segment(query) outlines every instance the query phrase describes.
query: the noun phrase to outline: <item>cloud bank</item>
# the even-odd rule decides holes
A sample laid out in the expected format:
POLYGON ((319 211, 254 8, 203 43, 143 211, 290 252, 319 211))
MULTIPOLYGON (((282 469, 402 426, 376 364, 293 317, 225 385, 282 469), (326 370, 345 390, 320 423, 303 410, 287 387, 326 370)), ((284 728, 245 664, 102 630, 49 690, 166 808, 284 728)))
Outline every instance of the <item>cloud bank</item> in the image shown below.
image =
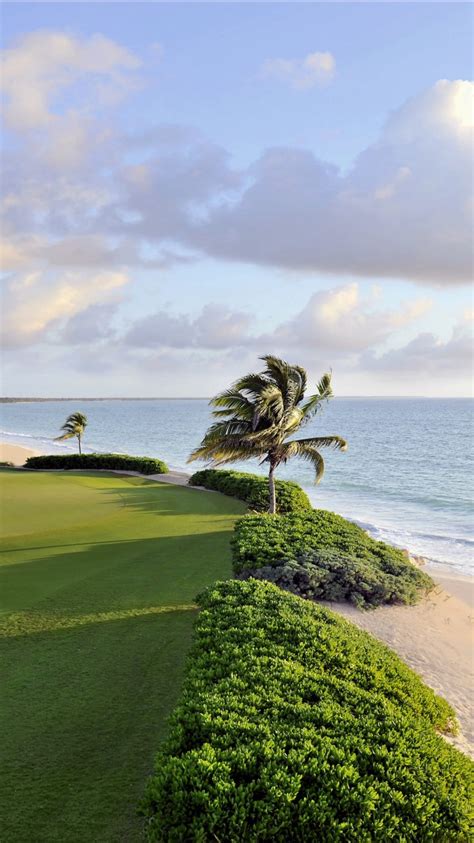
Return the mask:
MULTIPOLYGON (((65 33, 45 31, 27 34, 3 54, 2 77, 7 137, 3 158, 2 247, 5 346, 27 356, 39 345, 47 361, 58 346, 71 348, 67 365, 93 372, 98 349, 103 370, 113 372, 119 365, 132 376, 157 369, 183 373, 190 364, 221 377, 236 359, 250 363, 263 348, 312 365, 339 361, 346 371, 362 371, 375 378, 406 376, 410 371, 423 375, 449 377, 472 367, 468 323, 460 319, 447 339, 419 329, 418 321, 431 307, 431 299, 423 294, 398 307, 384 307, 375 296, 364 295, 356 281, 318 291, 276 325, 269 306, 269 329, 258 330, 249 308, 233 309, 209 301, 198 314, 158 306, 131 319, 123 304, 133 276, 154 270, 159 288, 160 271, 204 258, 252 264, 312 276, 374 279, 400 279, 433 288, 467 284, 472 278, 472 82, 441 80, 404 103, 389 115, 377 139, 362 150, 346 172, 311 150, 293 147, 266 148, 246 166, 232 164, 232 150, 222 148, 193 126, 145 124, 133 132, 122 118, 121 105, 143 82, 144 64, 126 48, 99 34, 84 38, 65 33), (407 341, 397 341, 397 333, 409 327, 418 334, 407 341)), ((313 53, 302 59, 271 59, 265 63, 262 74, 302 92, 329 82, 336 68, 331 53, 313 53)))
MULTIPOLYGON (((468 283, 472 272, 472 82, 442 80, 401 105, 388 118, 378 139, 362 151, 346 173, 332 162, 319 159, 313 150, 288 147, 266 149, 246 167, 232 167, 231 151, 221 148, 192 127, 165 125, 144 127, 134 135, 124 129, 117 116, 117 104, 138 85, 142 62, 128 50, 99 34, 81 39, 60 32, 31 32, 4 53, 2 74, 7 128, 16 135, 16 147, 8 143, 4 157, 4 230, 8 240, 7 257, 13 265, 33 263, 39 256, 52 264, 71 255, 71 267, 81 259, 109 267, 142 265, 146 251, 163 264, 162 252, 179 257, 202 256, 320 274, 403 279, 434 286, 468 283)), ((303 88, 335 70, 331 53, 313 53, 301 61, 272 59, 265 70, 303 88)))

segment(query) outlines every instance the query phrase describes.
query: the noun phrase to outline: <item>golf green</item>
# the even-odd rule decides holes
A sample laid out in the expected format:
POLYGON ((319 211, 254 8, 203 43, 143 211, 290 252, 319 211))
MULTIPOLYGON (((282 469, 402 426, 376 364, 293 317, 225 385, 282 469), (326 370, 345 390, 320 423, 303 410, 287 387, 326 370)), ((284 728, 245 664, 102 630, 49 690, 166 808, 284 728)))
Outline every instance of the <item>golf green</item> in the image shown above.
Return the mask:
POLYGON ((0 718, 2 766, 0 789, 1 840, 5 843, 131 843, 141 838, 141 822, 136 811, 159 743, 166 734, 166 719, 177 700, 195 616, 194 597, 206 585, 230 575, 229 541, 235 518, 244 511, 244 504, 219 494, 162 484, 140 478, 90 472, 25 472, 2 470, 0 474, 2 544, 0 637, 2 672, 0 718))

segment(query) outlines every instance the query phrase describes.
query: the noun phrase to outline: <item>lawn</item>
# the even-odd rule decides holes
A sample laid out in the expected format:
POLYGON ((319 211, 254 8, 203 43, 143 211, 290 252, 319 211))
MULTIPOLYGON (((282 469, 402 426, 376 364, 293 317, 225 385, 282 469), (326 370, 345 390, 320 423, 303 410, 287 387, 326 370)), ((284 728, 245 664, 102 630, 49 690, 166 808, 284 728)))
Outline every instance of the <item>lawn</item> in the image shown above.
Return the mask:
POLYGON ((159 743, 166 733, 166 718, 177 701, 196 612, 194 597, 206 585, 231 574, 229 541, 235 518, 244 512, 244 504, 218 494, 160 484, 138 478, 98 473, 26 473, 0 471, 2 550, 0 640, 2 678, 0 716, 2 775, 0 786, 0 813, 4 826, 0 833, 1 843, 132 843, 140 838, 141 824, 135 813, 159 743))

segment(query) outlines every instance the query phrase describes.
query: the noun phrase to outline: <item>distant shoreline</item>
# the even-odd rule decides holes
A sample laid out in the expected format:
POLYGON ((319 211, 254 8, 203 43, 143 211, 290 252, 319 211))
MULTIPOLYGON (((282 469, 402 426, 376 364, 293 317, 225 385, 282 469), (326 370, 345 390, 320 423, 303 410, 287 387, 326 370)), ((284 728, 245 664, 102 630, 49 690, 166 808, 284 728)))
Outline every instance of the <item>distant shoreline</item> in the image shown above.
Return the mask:
MULTIPOLYGON (((210 396, 140 396, 128 397, 124 396, 80 397, 72 396, 74 397, 0 397, 0 404, 19 403, 32 403, 63 402, 74 401, 78 402, 121 401, 179 401, 183 400, 192 401, 211 401, 210 396)), ((356 400, 360 401, 381 400, 396 400, 413 401, 417 400, 436 401, 440 400, 439 396, 378 396, 370 395, 364 396, 340 395, 333 398, 337 401, 344 400, 356 400)), ((474 400, 474 397, 470 395, 464 396, 450 396, 442 398, 441 400, 452 401, 457 401, 474 400)))
POLYGON ((17 403, 61 402, 74 401, 90 402, 97 401, 159 401, 182 400, 205 400, 210 401, 209 397, 204 396, 198 397, 185 396, 175 397, 113 397, 109 396, 101 397, 42 397, 38 398, 32 397, 0 397, 0 404, 17 403))

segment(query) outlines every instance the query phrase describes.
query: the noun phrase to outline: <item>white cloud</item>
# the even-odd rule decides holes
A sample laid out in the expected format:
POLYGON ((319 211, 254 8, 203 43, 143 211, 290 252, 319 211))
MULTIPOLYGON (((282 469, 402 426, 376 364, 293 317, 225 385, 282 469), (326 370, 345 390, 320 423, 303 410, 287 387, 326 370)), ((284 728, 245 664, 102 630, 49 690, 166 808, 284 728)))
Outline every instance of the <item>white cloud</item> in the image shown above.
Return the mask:
POLYGON ((465 81, 442 82, 409 101, 391 116, 379 140, 360 154, 349 173, 343 174, 327 162, 320 161, 309 151, 287 148, 267 150, 249 172, 251 182, 238 201, 221 204, 195 233, 195 239, 207 253, 224 258, 318 272, 399 278, 434 284, 468 283, 472 275, 472 137, 468 105, 474 86, 465 81))
POLYGON ((351 283, 347 285, 317 292, 310 299, 301 312, 279 327, 272 333, 258 339, 259 344, 276 345, 280 348, 296 347, 309 349, 328 350, 335 354, 340 355, 357 353, 383 342, 397 330, 412 323, 431 308, 431 301, 427 299, 417 299, 396 309, 376 310, 373 305, 378 299, 377 293, 366 299, 361 298, 358 283, 351 283))
POLYGON ((421 333, 403 347, 393 349, 383 354, 378 354, 373 350, 366 353, 361 360, 361 367, 374 372, 395 374, 402 373, 410 377, 420 375, 436 378, 450 376, 457 378, 473 375, 474 350, 473 343, 472 320, 469 313, 466 317, 455 325, 450 336, 447 340, 443 340, 429 332, 421 333))
POLYGON ((116 333, 112 323, 119 306, 118 300, 109 302, 92 304, 69 318, 60 334, 58 339, 61 344, 68 345, 80 345, 94 343, 100 340, 112 338, 116 333))
POLYGON ((15 277, 6 282, 3 299, 2 338, 5 348, 33 344, 46 338, 49 330, 55 328, 60 322, 81 312, 92 304, 116 298, 117 294, 130 280, 124 272, 104 272, 93 275, 70 272, 52 277, 36 271, 15 277))
POLYGON ((14 46, 2 53, 0 84, 7 98, 5 117, 9 126, 20 130, 43 128, 50 125, 64 109, 64 104, 59 100, 63 91, 86 75, 101 86, 102 96, 106 98, 115 90, 126 87, 128 83, 122 71, 132 71, 138 68, 140 63, 129 51, 98 33, 88 38, 78 38, 63 32, 44 30, 23 35, 14 46))
MULTIPOLYGON (((468 283, 472 274, 472 138, 469 104, 473 86, 470 82, 443 80, 391 113, 378 141, 362 151, 347 174, 303 148, 268 148, 248 169, 232 168, 229 153, 189 127, 167 125, 145 128, 139 135, 126 135, 94 114, 71 106, 64 115, 53 113, 47 71, 43 103, 52 126, 44 144, 23 131, 24 149, 4 157, 3 206, 9 232, 10 259, 18 264, 21 235, 50 238, 50 260, 66 259, 73 238, 113 240, 114 246, 101 248, 100 266, 144 265, 142 254, 152 251, 159 263, 169 265, 172 253, 205 254, 214 258, 274 266, 289 270, 380 279, 385 277, 438 285, 468 283)), ((135 60, 112 43, 101 67, 109 68, 111 77, 133 75, 135 60)), ((52 49, 52 91, 76 92, 67 75, 58 70, 61 49, 52 49)), ((26 79, 31 67, 23 45, 10 68, 26 79)), ((79 65, 95 81, 93 50, 90 46, 79 65)), ((49 252, 46 245, 39 258, 34 249, 25 265, 35 271, 49 252)), ((76 56, 80 41, 65 35, 65 47, 76 56)), ((32 47, 35 58, 41 38, 36 32, 32 47)), ((40 67, 50 67, 41 51, 40 67)))
POLYGON ((171 315, 165 311, 161 311, 136 321, 123 339, 127 345, 142 348, 190 348, 213 349, 234 348, 246 343, 248 339, 248 329, 252 319, 251 315, 241 312, 236 312, 215 304, 208 304, 203 309, 200 315, 194 319, 187 315, 171 315))
POLYGON ((335 70, 335 60, 331 52, 312 52, 302 59, 290 59, 276 58, 266 60, 261 69, 261 75, 266 78, 274 78, 287 84, 297 90, 306 90, 327 83, 333 78, 335 70))
POLYGON ((431 302, 426 299, 416 299, 399 308, 381 310, 373 307, 378 295, 361 298, 358 283, 351 284, 315 293, 300 312, 268 333, 260 334, 250 331, 254 317, 250 313, 235 311, 213 304, 206 305, 198 317, 193 318, 186 314, 172 315, 163 311, 139 319, 130 328, 122 340, 130 347, 157 349, 167 348, 186 349, 241 349, 245 347, 257 349, 273 349, 279 354, 319 350, 339 357, 355 355, 382 343, 399 329, 414 322, 431 308, 431 302))

